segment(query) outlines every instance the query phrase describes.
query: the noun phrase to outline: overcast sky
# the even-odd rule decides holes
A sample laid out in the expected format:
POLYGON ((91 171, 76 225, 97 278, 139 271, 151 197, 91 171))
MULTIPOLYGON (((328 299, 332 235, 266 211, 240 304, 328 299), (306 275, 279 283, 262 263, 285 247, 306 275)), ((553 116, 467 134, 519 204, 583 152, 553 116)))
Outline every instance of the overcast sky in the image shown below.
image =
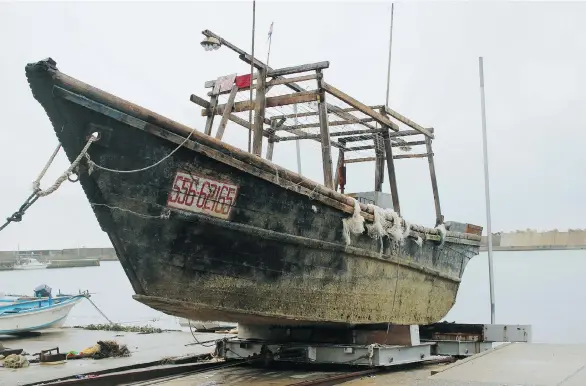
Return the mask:
MULTIPOLYGON (((396 4, 390 106, 420 124, 437 130, 434 147, 441 205, 446 219, 485 225, 484 189, 478 70, 478 56, 485 56, 485 67, 493 230, 584 228, 586 223, 584 167, 586 163, 586 39, 586 3, 413 2, 396 4)), ((251 2, 179 3, 0 3, 0 110, 0 216, 5 217, 14 212, 31 191, 31 185, 58 142, 42 107, 33 99, 24 74, 25 64, 51 56, 65 73, 176 120, 203 130, 200 108, 188 101, 191 92, 205 97, 204 81, 233 72, 244 73, 249 69, 226 47, 211 53, 200 48, 201 30, 209 29, 248 51, 250 46, 251 2)), ((275 68, 325 60, 332 64, 324 73, 328 82, 368 104, 384 104, 390 4, 381 2, 258 2, 257 7, 257 53, 266 58, 266 35, 271 22, 275 22, 270 65, 275 68)), ((58 192, 35 203, 21 223, 13 224, 0 234, 0 250, 111 245, 100 228, 79 185, 66 182, 58 192)), ((435 216, 426 159, 396 161, 402 213, 411 222, 433 225, 435 216)), ((347 191, 364 191, 373 189, 373 164, 349 165, 347 191)), ((303 174, 322 182, 319 143, 302 142, 303 174)), ((276 145, 274 161, 292 170, 296 169, 293 142, 276 145)), ((246 149, 246 131, 229 124, 224 140, 246 149)), ((41 185, 46 187, 69 165, 62 152, 41 185)))

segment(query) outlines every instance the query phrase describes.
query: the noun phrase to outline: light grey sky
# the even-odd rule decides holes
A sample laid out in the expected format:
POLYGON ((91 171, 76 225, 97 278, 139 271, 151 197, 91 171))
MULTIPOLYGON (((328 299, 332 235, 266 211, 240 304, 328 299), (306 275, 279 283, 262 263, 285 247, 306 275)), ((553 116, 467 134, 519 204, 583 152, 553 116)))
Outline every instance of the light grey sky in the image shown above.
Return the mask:
MULTIPOLYGON (((486 89, 493 218, 493 230, 577 228, 586 226, 585 194, 586 136, 586 74, 586 3, 472 2, 396 3, 390 106, 420 124, 437 129, 434 147, 441 204, 446 219, 485 225, 485 217, 478 73, 478 56, 485 56, 486 89)), ((204 129, 199 107, 188 101, 191 92, 205 97, 204 81, 233 72, 244 73, 250 68, 226 48, 210 53, 200 48, 201 30, 209 29, 248 51, 250 46, 251 2, 177 3, 20 3, 0 3, 0 110, 0 217, 11 215, 31 192, 31 184, 57 144, 56 138, 42 107, 33 99, 24 75, 24 64, 51 56, 63 72, 185 124, 204 129)), ((266 58, 266 36, 271 21, 275 22, 270 65, 275 68, 325 60, 332 62, 324 74, 328 82, 368 104, 384 104, 390 2, 332 2, 322 3, 258 2, 257 7, 257 55, 266 58)), ((66 182, 58 192, 35 203, 20 223, 11 225, 0 234, 0 250, 23 248, 57 248, 110 245, 107 235, 102 232, 79 185, 66 182)), ((426 159, 396 161, 403 217, 413 222, 434 225, 434 210, 426 159)), ((373 190, 373 164, 348 165, 348 191, 373 190)), ((319 144, 303 141, 303 174, 322 182, 319 144)), ((274 161, 295 171, 294 143, 276 144, 274 161)), ((246 131, 229 125, 224 140, 245 149, 246 131)), ((41 185, 46 187, 69 165, 62 152, 41 185)))

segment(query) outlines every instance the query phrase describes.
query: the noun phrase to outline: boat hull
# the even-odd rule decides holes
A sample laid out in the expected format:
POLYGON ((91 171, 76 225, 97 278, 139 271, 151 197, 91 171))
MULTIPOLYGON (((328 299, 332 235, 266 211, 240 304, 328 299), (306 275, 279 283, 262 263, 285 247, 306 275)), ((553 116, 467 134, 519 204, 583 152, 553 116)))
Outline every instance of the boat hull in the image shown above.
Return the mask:
POLYGON ((90 158, 99 165, 118 170, 140 169, 168 157, 156 166, 137 173, 119 173, 97 169, 81 163, 79 170, 80 181, 102 229, 107 232, 136 294, 135 299, 165 313, 193 320, 215 320, 253 324, 304 324, 323 323, 368 324, 374 323, 425 324, 440 321, 453 306, 462 274, 469 259, 478 253, 480 236, 449 232, 443 238, 438 231, 419 227, 402 244, 383 237, 383 244, 364 233, 353 237, 349 247, 344 240, 342 220, 351 216, 352 207, 339 202, 339 193, 326 191, 322 186, 304 190, 284 169, 196 132, 189 141, 176 134, 190 130, 179 124, 60 73, 50 61, 27 66, 27 74, 34 96, 45 109, 71 162, 80 154, 92 131, 101 136, 88 150, 90 158), (209 189, 213 184, 220 189, 220 198, 209 189), (182 142, 184 147, 169 155, 182 142), (422 247, 415 241, 423 236, 422 247))
POLYGON ((42 269, 46 269, 48 265, 49 264, 40 264, 38 265, 15 265, 13 269, 14 270, 29 270, 42 269))
POLYGON ((61 304, 57 304, 51 307, 41 308, 34 310, 21 313, 7 314, 0 315, 0 334, 16 334, 37 331, 54 328, 59 328, 63 326, 69 313, 73 307, 81 301, 82 297, 78 297, 61 304))

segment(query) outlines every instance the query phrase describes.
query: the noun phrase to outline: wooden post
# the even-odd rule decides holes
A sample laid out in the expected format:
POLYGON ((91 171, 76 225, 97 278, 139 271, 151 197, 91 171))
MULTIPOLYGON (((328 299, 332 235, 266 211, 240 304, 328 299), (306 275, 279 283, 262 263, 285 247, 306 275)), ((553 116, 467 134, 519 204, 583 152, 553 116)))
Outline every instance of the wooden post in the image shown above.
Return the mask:
POLYGON ((384 180, 384 152, 383 148, 384 148, 383 142, 381 137, 379 133, 373 134, 373 138, 375 154, 376 159, 375 166, 375 185, 374 190, 377 192, 382 192, 382 187, 384 180))
MULTIPOLYGON (((343 189, 345 184, 345 175, 341 174, 343 169, 345 166, 345 153, 344 151, 341 147, 339 150, 339 154, 336 168, 335 172, 334 183, 334 190, 338 191, 339 186, 342 190, 341 192, 343 193, 343 189), (340 184, 340 179, 341 175, 344 180, 344 184, 340 184)), ((345 143, 343 140, 338 142, 340 143, 343 147, 345 147, 345 143)))
POLYGON ((274 133, 277 125, 277 123, 275 120, 271 120, 271 128, 269 129, 268 146, 267 145, 266 159, 272 161, 274 147, 274 143, 275 135, 274 133))
MULTIPOLYGON (((394 165, 394 159, 392 153, 392 145, 391 141, 390 130, 388 130, 382 133, 383 139, 385 152, 390 186, 393 204, 393 208, 396 213, 400 215, 400 206, 398 193, 398 189, 396 179, 396 175, 394 165)), ((387 118, 387 114, 383 106, 380 110, 381 115, 385 118, 387 118)))
POLYGON ((261 156, 262 150, 262 143, 265 108, 266 96, 265 92, 266 86, 266 75, 267 71, 266 68, 260 70, 257 82, 255 109, 255 116, 253 130, 254 128, 253 136, 252 153, 258 156, 261 156))
POLYGON ((395 212, 400 215, 400 208, 396 178, 393 157, 392 153, 392 149, 390 137, 387 132, 387 134, 383 134, 384 147, 385 149, 387 166, 389 178, 389 182, 392 196, 393 206, 395 212))
POLYGON ((214 118, 216 114, 215 113, 215 109, 217 105, 218 101, 218 95, 212 95, 210 99, 209 111, 207 113, 207 118, 204 130, 204 134, 211 135, 214 118))
POLYGON ((324 180, 324 185, 330 189, 334 189, 332 170, 331 147, 328 122, 328 114, 325 96, 325 92, 322 87, 323 81, 323 73, 318 69, 318 87, 319 93, 318 106, 319 114, 320 130, 322 153, 322 161, 324 180))
POLYGON ((426 150, 428 155, 428 159, 431 181, 434 199, 436 215, 436 226, 443 223, 443 216, 441 212, 440 202, 439 197, 436 176, 434 162, 432 148, 432 143, 431 139, 426 137, 425 139, 426 143, 426 150))
POLYGON ((216 134, 216 139, 222 140, 223 135, 229 118, 231 114, 236 95, 238 91, 238 87, 234 84, 230 93, 229 98, 223 113, 221 121, 216 134))

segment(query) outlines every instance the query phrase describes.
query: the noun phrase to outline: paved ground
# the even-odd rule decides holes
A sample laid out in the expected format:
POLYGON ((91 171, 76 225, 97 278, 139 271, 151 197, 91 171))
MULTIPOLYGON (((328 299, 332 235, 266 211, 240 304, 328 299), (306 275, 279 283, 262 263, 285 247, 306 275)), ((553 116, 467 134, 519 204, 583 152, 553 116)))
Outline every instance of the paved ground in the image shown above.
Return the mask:
MULTIPOLYGON (((361 378, 343 384, 351 386, 380 386, 384 385, 403 386, 573 386, 586 386, 586 345, 523 344, 510 344, 449 365, 437 365, 413 367, 406 369, 396 369, 389 372, 361 378), (432 376, 432 370, 444 370, 432 376)), ((298 370, 294 371, 267 369, 249 368, 236 368, 178 378, 160 384, 171 386, 203 386, 236 385, 284 386, 307 380, 321 378, 341 372, 298 370)))
MULTIPOLYGON (((35 364, 31 364, 30 367, 17 370, 0 368, 0 386, 13 386, 70 376, 135 364, 159 360, 167 357, 182 356, 192 354, 201 354, 209 352, 214 349, 200 346, 184 346, 194 341, 190 332, 167 332, 156 334, 144 334, 101 331, 89 331, 78 329, 64 329, 53 332, 45 332, 36 337, 19 338, 0 336, 0 344, 12 348, 22 348, 27 352, 31 354, 47 349, 58 347, 62 353, 72 350, 80 351, 87 347, 94 345, 99 340, 115 340, 122 344, 126 344, 132 353, 131 357, 119 358, 111 358, 99 360, 85 359, 69 361, 61 365, 50 366, 35 364)), ((221 338, 221 334, 207 334, 196 334, 198 340, 202 341, 221 338)))
MULTIPOLYGON (((407 386, 586 386, 586 345, 516 344, 504 346, 449 365, 437 365, 402 368, 345 383, 350 386, 375 386, 382 385, 407 386), (432 376, 432 370, 444 370, 432 376)), ((168 357, 209 352, 211 348, 184 345, 193 341, 191 333, 179 332, 145 335, 126 333, 120 336, 113 332, 66 329, 59 333, 45 333, 38 337, 24 339, 0 338, 0 343, 13 348, 23 348, 30 353, 58 346, 63 351, 74 350, 78 351, 103 339, 114 339, 127 345, 133 353, 131 357, 99 360, 77 360, 54 366, 41 366, 35 363, 28 368, 15 370, 0 369, 0 386, 19 385, 157 360, 168 357)), ((314 367, 293 369, 284 367, 266 369, 248 366, 241 366, 187 376, 181 376, 150 383, 177 386, 256 385, 263 386, 282 386, 342 373, 340 369, 327 369, 314 367)), ((198 334, 198 339, 203 340, 217 339, 220 334, 198 334)))

